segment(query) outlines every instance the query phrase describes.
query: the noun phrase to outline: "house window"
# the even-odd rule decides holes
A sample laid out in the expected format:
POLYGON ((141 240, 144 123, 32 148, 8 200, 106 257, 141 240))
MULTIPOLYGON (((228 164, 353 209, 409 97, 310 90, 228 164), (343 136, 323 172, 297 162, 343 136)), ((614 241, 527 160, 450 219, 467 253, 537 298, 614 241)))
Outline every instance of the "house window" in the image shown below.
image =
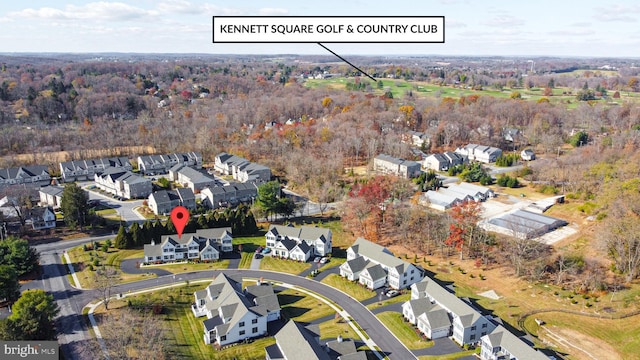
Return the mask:
POLYGON ((241 330, 240 332, 239 330, 239 335, 241 336, 245 334, 245 330, 241 330))
POLYGON ((220 337, 220 341, 226 341, 226 335, 224 335, 220 337))
POLYGON ((483 323, 482 326, 482 328, 487 328, 487 324, 485 323, 483 323))
POLYGON ((475 331, 476 330, 476 326, 472 326, 471 329, 471 331, 475 331))
POLYGON ((252 324, 257 324, 258 320, 259 319, 252 319, 252 324))
POLYGON ((244 327, 245 326, 245 322, 243 321, 244 322, 240 322, 239 325, 240 327, 244 327))
POLYGON ((475 340, 475 336, 473 333, 470 337, 470 340, 475 340))
POLYGON ((486 332, 482 332, 481 335, 481 336, 485 336, 486 334, 486 332))
POLYGON ((414 269, 412 269, 411 272, 411 274, 414 274, 414 269))
POLYGON ((258 331, 258 327, 253 327, 252 329, 252 333, 257 333, 258 331))

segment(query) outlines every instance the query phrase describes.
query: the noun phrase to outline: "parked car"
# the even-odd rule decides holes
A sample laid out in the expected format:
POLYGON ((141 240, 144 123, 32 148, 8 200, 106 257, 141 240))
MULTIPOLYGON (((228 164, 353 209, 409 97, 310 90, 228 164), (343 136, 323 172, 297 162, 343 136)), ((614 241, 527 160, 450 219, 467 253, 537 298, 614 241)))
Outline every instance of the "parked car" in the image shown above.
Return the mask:
POLYGON ((322 257, 320 260, 320 263, 323 264, 327 263, 329 260, 330 259, 326 257, 322 257))
POLYGON ((256 258, 254 259, 259 259, 263 258, 263 255, 260 253, 256 253, 254 257, 256 258))
POLYGON ((258 246, 255 251, 255 253, 260 253, 264 248, 262 246, 258 246))
POLYGON ((397 290, 392 289, 387 292, 386 291, 386 296, 390 298, 394 297, 400 294, 399 293, 397 290))
POLYGON ((266 248, 262 249, 261 253, 264 254, 268 254, 272 251, 271 250, 270 248, 266 248))
POLYGON ((314 263, 319 263, 321 259, 320 257, 315 257, 313 260, 314 263))

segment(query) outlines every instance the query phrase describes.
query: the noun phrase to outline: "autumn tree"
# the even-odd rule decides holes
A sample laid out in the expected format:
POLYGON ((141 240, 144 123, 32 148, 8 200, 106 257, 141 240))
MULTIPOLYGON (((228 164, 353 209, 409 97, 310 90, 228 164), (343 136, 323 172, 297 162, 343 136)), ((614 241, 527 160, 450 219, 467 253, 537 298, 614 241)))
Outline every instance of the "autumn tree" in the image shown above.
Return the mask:
POLYGON ((97 294, 97 298, 102 301, 105 307, 105 310, 108 310, 108 306, 111 300, 113 288, 119 283, 120 277, 120 273, 114 268, 110 266, 103 266, 95 270, 94 277, 94 283, 95 291, 97 294))
POLYGON ((469 256, 475 257, 482 243, 487 239, 485 231, 477 226, 481 218, 482 208, 480 202, 472 201, 467 201, 451 208, 450 215, 451 221, 449 227, 449 235, 445 242, 449 246, 454 247, 460 254, 460 258, 463 259, 463 252, 465 248, 469 256))
POLYGON ((614 201, 607 217, 599 229, 598 234, 600 241, 614 265, 616 270, 625 275, 626 280, 629 282, 638 277, 640 270, 640 197, 637 193, 629 194, 614 201))

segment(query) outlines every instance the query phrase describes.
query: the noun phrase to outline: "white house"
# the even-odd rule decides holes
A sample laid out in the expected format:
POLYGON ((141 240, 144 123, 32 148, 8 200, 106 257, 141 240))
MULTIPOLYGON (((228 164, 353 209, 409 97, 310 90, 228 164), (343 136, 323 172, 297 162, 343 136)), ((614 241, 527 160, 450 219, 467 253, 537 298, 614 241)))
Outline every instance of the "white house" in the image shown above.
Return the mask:
POLYGON ((208 287, 194 293, 195 302, 192 306, 192 311, 196 317, 206 316, 208 320, 204 320, 204 331, 203 335, 205 343, 221 346, 241 341, 245 339, 261 336, 267 334, 267 323, 280 318, 280 305, 271 285, 267 284, 251 285, 242 290, 242 279, 235 279, 223 273, 215 278, 208 287))
POLYGON ((189 152, 187 153, 178 153, 162 155, 155 155, 139 156, 137 160, 139 171, 146 175, 150 175, 163 174, 167 173, 169 169, 178 164, 192 167, 197 169, 201 169, 203 160, 202 155, 198 152, 189 152))
POLYGON ((85 180, 90 180, 94 178, 95 174, 101 174, 106 169, 111 167, 116 168, 120 168, 127 171, 131 171, 133 168, 127 157, 114 157, 110 158, 104 158, 84 160, 79 160, 63 162, 59 163, 59 167, 61 172, 62 178, 64 182, 69 182, 85 180))
POLYGON ((44 186, 50 184, 51 178, 47 166, 41 165, 35 165, 31 166, 25 166, 10 168, 0 168, 0 190, 6 186, 14 185, 37 186, 44 186))
POLYGON ((255 163, 253 163, 246 159, 236 155, 232 155, 225 152, 216 155, 214 161, 214 169, 218 172, 224 175, 232 175, 235 180, 242 182, 246 182, 251 181, 260 183, 270 181, 271 177, 271 171, 268 167, 255 163))
MULTIPOLYGON (((456 342, 461 345, 478 343, 481 337, 490 333, 495 329, 496 325, 488 318, 482 315, 469 304, 458 297, 441 286, 432 279, 427 277, 420 282, 411 286, 411 300, 421 300, 437 306, 446 311, 451 325, 446 332, 451 335, 456 342)), ((432 307, 429 311, 418 315, 418 328, 429 337, 434 338, 433 336, 444 336, 444 325, 446 321, 442 315, 434 314, 430 314, 433 309, 440 310, 432 307)), ((409 305, 403 305, 403 314, 405 309, 411 308, 415 307, 415 302, 409 305)), ((428 303, 421 306, 429 307, 428 303)))
POLYGON ((423 271, 412 264, 401 260, 395 256, 387 249, 377 244, 371 242, 363 238, 358 238, 351 247, 347 248, 347 261, 340 266, 340 275, 351 280, 357 280, 371 289, 375 289, 388 284, 391 288, 398 289, 406 288, 419 281, 424 277, 423 271), (387 275, 382 279, 380 269, 387 275), (351 261, 361 257, 363 260, 351 261), (360 279, 364 273, 364 280, 360 279), (374 266, 379 264, 379 268, 374 266))
POLYGON ((206 188, 218 185, 218 181, 212 177, 207 175, 203 172, 182 164, 178 164, 169 169, 169 176, 174 182, 178 183, 184 187, 190 188, 195 194, 206 188))
POLYGON ((28 221, 30 221, 34 230, 39 230, 52 228, 56 228, 56 217, 54 212, 52 208, 48 207, 36 207, 29 210, 29 217, 28 221))
POLYGON ((125 199, 146 198, 152 193, 152 181, 139 175, 133 173, 122 168, 107 168, 100 174, 94 174, 95 185, 102 190, 125 199))
POLYGON ((500 360, 504 359, 515 360, 550 360, 545 354, 531 347, 519 338, 501 326, 497 326, 490 334, 484 335, 481 339, 481 345, 480 358, 483 360, 500 360))
POLYGON ((502 150, 498 148, 475 144, 469 144, 458 148, 454 151, 457 153, 467 157, 471 161, 477 161, 485 163, 491 163, 495 162, 498 157, 502 155, 502 150))
POLYGON ((53 207, 55 209, 59 208, 62 200, 62 195, 64 188, 59 186, 50 185, 40 188, 39 193, 40 200, 40 204, 53 207))
POLYGON ((189 188, 178 188, 174 190, 163 190, 152 193, 148 198, 148 207, 157 215, 169 214, 175 206, 183 206, 188 209, 196 209, 196 204, 194 192, 189 188))
POLYGON ((308 226, 303 226, 299 228, 289 226, 271 225, 265 236, 266 240, 266 247, 275 250, 281 250, 283 246, 277 244, 286 239, 292 240, 297 244, 304 242, 310 247, 311 251, 310 255, 325 256, 332 252, 332 233, 330 229, 308 226))
POLYGON ((144 263, 155 263, 170 262, 184 260, 214 261, 219 259, 221 253, 226 252, 231 252, 233 249, 231 232, 231 228, 227 227, 223 228, 204 229, 198 230, 194 233, 186 233, 179 237, 176 235, 163 235, 159 244, 152 243, 144 245, 144 263))
POLYGON ((428 156, 423 162, 423 168, 432 170, 437 171, 445 171, 452 167, 456 165, 460 165, 466 163, 467 159, 463 156, 457 153, 448 151, 443 153, 435 153, 428 156))

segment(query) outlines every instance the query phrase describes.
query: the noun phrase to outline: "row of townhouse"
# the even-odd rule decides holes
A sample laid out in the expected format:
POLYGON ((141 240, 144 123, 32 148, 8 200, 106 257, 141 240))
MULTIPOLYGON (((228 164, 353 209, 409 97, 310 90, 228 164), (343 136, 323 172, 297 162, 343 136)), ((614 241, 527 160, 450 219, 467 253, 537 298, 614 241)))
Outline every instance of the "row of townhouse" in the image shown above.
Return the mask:
POLYGON ((549 360, 547 356, 541 352, 536 350, 500 325, 495 322, 493 318, 483 315, 472 307, 470 303, 460 298, 429 277, 411 286, 411 299, 402 305, 403 316, 412 324, 416 326, 425 336, 431 339, 436 339, 451 336, 459 345, 480 344, 481 349, 479 357, 483 360, 499 360, 503 359, 518 360, 549 360))
POLYGON ((100 189, 119 197, 127 199, 142 198, 147 198, 151 193, 153 188, 151 180, 147 179, 142 176, 133 173, 122 168, 107 168, 100 174, 95 174, 94 179, 96 186, 100 189))
POLYGON ((137 159, 138 169, 142 174, 149 175, 166 174, 170 169, 176 165, 180 165, 189 166, 201 170, 203 161, 202 155, 198 152, 188 152, 186 153, 177 153, 161 155, 153 155, 139 156, 137 159))
POLYGON ((231 175, 236 180, 240 182, 247 182, 251 181, 256 182, 268 182, 271 178, 271 170, 266 166, 251 162, 245 158, 224 152, 216 155, 214 162, 214 170, 224 175, 231 175))
POLYGON ((92 180, 96 174, 102 174, 107 168, 118 168, 128 171, 132 171, 133 168, 127 157, 111 157, 109 158, 105 158, 60 162, 59 166, 63 182, 83 181, 92 180))
POLYGON ((310 226, 303 226, 299 228, 289 226, 271 225, 265 236, 266 240, 266 247, 272 250, 274 256, 289 258, 300 261, 308 261, 311 256, 326 256, 332 252, 332 231, 329 229, 310 226))
POLYGON ((468 144, 458 148, 454 151, 461 155, 466 157, 470 161, 477 161, 485 163, 492 163, 496 161, 496 159, 502 155, 502 150, 498 148, 483 145, 473 144, 468 144))
POLYGON ((201 191, 203 198, 203 204, 208 207, 214 209, 221 207, 225 207, 228 205, 235 205, 239 203, 248 203, 253 201, 257 196, 257 184, 253 182, 240 183, 238 182, 229 182, 227 185, 210 187, 201 191))
POLYGON ((221 253, 227 253, 233 251, 231 227, 204 229, 198 230, 194 233, 186 233, 181 236, 175 235, 163 235, 159 244, 157 244, 153 241, 149 244, 144 244, 144 263, 159 263, 186 260, 214 261, 219 260, 221 253))
POLYGON ((0 169, 0 189, 13 185, 21 185, 38 187, 48 185, 51 181, 51 177, 48 170, 48 167, 43 165, 33 165, 31 166, 25 166, 10 168, 4 168, 0 169))
POLYGON ((319 325, 315 324, 304 325, 290 319, 274 336, 276 343, 265 348, 266 360, 297 360, 301 359, 330 360, 336 359, 341 360, 367 360, 366 352, 357 350, 356 343, 351 339, 344 339, 339 334, 337 339, 328 341, 323 345, 320 340, 320 330, 319 325))
POLYGON ((44 186, 39 189, 40 205, 46 206, 50 206, 54 209, 58 209, 61 205, 62 199, 62 195, 64 188, 60 186, 54 185, 50 185, 48 186, 44 186))
POLYGON ((189 188, 178 188, 174 190, 163 190, 155 192, 149 195, 148 200, 148 207, 157 215, 168 215, 176 206, 182 206, 188 209, 196 209, 196 202, 194 192, 189 188))
POLYGON ((427 277, 420 282, 411 286, 411 300, 402 305, 403 316, 429 338, 434 339, 450 336, 460 345, 479 343, 481 337, 490 333, 497 327, 491 320, 478 312, 469 304, 444 288, 432 279, 427 277))
POLYGON ((358 238, 351 247, 347 248, 347 261, 340 266, 340 275, 351 281, 357 281, 371 289, 376 289, 387 285, 392 288, 397 289, 404 289, 421 280, 424 276, 424 271, 412 264, 404 261, 398 258, 390 251, 384 247, 369 241, 363 238, 358 238))
POLYGON ((393 174, 393 175, 405 178, 410 178, 419 177, 421 170, 421 164, 415 161, 397 158, 384 154, 380 154, 374 158, 373 165, 374 171, 386 174, 393 174))
POLYGON ((223 185, 219 181, 200 170, 182 164, 178 164, 169 169, 169 179, 183 186, 191 189, 194 193, 198 193, 204 189, 210 187, 219 186, 223 185))
POLYGON ((203 337, 206 344, 212 344, 218 346, 222 346, 238 342, 247 339, 267 335, 267 324, 280 318, 280 305, 271 285, 260 283, 242 288, 242 279, 237 279, 223 273, 217 276, 205 289, 194 292, 195 302, 192 306, 192 311, 195 317, 206 316, 207 319, 203 321, 204 329, 203 337))

